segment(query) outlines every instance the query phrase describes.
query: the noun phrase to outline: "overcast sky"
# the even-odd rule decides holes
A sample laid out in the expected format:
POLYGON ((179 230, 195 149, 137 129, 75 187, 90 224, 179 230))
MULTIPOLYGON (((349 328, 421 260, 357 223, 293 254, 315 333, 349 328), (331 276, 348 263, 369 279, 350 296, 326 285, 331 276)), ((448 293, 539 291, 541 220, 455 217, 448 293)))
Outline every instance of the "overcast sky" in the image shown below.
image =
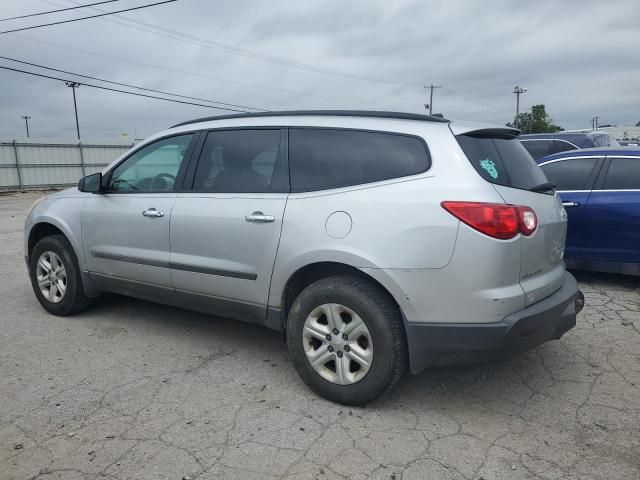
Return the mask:
MULTIPOLYGON (((513 119, 515 112, 515 84, 529 89, 521 98, 521 111, 543 102, 555 122, 567 129, 588 128, 591 116, 598 115, 601 123, 634 124, 640 120, 640 1, 544 1, 368 0, 364 1, 254 0, 180 0, 176 2, 113 16, 0 35, 0 55, 83 74, 154 89, 263 109, 299 109, 322 108, 379 109, 422 113, 427 99, 424 84, 443 85, 434 95, 434 110, 449 118, 504 123, 513 119), (307 64, 322 72, 283 64, 287 60, 307 64), (256 54, 278 58, 267 61, 250 58, 256 54), (224 45, 249 53, 232 55, 224 45)), ((84 139, 116 139, 123 133, 144 137, 186 119, 229 112, 119 94, 82 86, 77 91, 81 133, 84 139)), ((72 91, 61 82, 0 70, 0 139, 25 137, 23 115, 30 115, 31 137, 75 138, 72 91)), ((0 18, 75 5, 72 0, 1 0, 0 18)), ((0 23, 0 31, 99 13, 88 8, 0 23)), ((121 0, 97 7, 106 10, 119 10, 159 0, 121 0)), ((0 65, 67 78, 71 77, 0 59, 0 65)), ((79 78, 79 82, 100 83, 79 78)))

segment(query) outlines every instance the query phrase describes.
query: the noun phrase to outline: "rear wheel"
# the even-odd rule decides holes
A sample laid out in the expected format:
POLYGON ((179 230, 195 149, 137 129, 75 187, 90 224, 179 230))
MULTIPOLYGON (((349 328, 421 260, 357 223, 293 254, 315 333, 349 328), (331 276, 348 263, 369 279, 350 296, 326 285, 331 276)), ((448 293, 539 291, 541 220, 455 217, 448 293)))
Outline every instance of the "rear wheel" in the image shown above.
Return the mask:
POLYGON ((81 281, 80 272, 75 254, 67 239, 61 235, 53 235, 41 239, 34 248, 30 256, 30 276, 33 289, 40 304, 50 313, 61 316, 74 314, 86 308, 90 302, 90 298, 86 296, 81 281))
POLYGON ((406 347, 399 310, 388 294, 372 283, 356 277, 330 277, 316 282, 304 289, 295 300, 289 312, 287 323, 287 343, 296 369, 306 383, 318 394, 330 400, 347 405, 362 405, 371 401, 395 385, 406 370, 407 360, 406 347))

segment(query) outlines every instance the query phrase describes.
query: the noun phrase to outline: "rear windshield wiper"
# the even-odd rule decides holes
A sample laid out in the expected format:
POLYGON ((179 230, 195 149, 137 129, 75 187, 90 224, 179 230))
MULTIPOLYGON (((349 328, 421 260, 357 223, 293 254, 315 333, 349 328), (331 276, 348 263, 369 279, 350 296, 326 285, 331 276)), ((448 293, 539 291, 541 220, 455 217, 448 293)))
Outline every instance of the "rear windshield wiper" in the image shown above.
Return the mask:
POLYGON ((554 183, 550 182, 545 182, 532 187, 528 189, 529 191, 536 192, 543 192, 551 190, 553 190, 557 187, 554 183))

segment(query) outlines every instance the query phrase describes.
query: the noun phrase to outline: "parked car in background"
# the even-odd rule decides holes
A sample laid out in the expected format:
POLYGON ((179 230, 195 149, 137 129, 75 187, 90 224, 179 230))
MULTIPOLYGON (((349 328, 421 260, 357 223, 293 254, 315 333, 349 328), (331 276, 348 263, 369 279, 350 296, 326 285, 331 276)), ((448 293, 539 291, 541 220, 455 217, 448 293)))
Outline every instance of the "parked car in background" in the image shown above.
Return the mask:
POLYGON ((620 145, 612 134, 608 133, 594 131, 596 132, 566 132, 543 134, 525 134, 520 136, 520 140, 527 150, 535 160, 557 153, 578 149, 598 147, 616 147, 620 145))
POLYGON ((343 404, 362 405, 394 386, 407 368, 414 373, 439 362, 514 354, 560 337, 573 326, 584 299, 562 261, 567 223, 565 211, 545 176, 516 138, 519 131, 506 127, 453 122, 438 117, 386 112, 315 111, 307 112, 275 112, 208 118, 182 123, 145 140, 100 173, 87 176, 74 188, 47 197, 32 208, 25 223, 25 255, 36 297, 47 311, 61 316, 78 312, 103 290, 116 292, 256 323, 284 333, 294 366, 305 382, 320 395, 343 404))
POLYGON ((631 147, 595 148, 565 152, 537 160, 550 181, 555 183, 569 217, 565 257, 568 267, 573 268, 636 275, 640 275, 640 149, 631 147))

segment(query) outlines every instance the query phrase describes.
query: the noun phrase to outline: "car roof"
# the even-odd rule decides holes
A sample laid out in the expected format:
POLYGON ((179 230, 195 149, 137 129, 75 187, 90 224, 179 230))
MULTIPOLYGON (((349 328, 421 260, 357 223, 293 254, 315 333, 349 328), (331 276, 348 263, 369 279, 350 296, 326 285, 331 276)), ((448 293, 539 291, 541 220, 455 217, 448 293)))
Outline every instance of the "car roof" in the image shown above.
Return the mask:
POLYGON ((449 123, 450 121, 440 116, 400 112, 384 111, 352 110, 293 110, 291 111, 274 111, 258 112, 224 115, 199 118, 179 123, 169 128, 173 128, 196 123, 208 122, 218 120, 222 120, 244 118, 269 117, 304 116, 340 116, 378 118, 411 120, 441 123, 449 123))
POLYGON ((640 147, 628 147, 623 146, 619 147, 600 147, 572 150, 558 153, 537 159, 537 163, 542 163, 557 159, 566 158, 590 156, 635 156, 640 157, 640 147))

